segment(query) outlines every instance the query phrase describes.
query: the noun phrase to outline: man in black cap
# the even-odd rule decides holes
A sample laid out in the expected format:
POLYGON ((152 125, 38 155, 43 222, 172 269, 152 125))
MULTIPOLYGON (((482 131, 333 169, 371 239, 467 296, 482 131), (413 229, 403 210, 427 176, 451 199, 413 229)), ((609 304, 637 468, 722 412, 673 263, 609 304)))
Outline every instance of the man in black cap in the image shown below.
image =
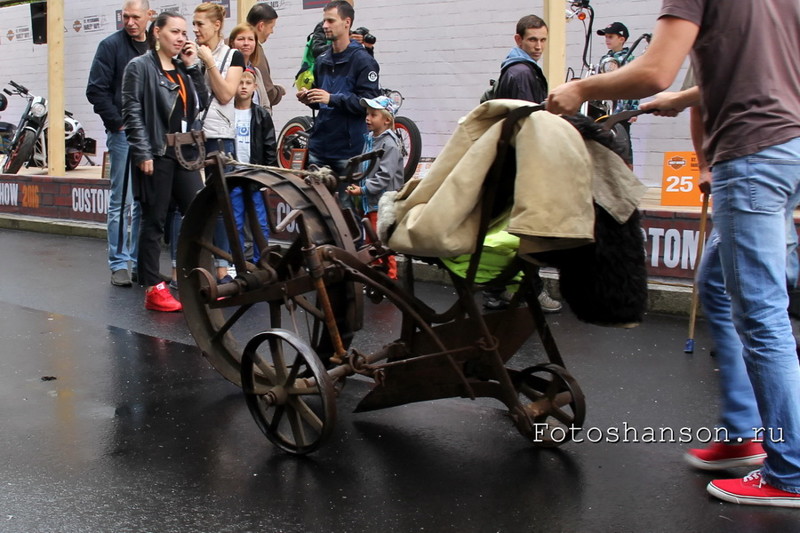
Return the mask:
MULTIPOLYGON (((620 22, 613 22, 606 27, 597 31, 598 35, 605 37, 605 41, 608 51, 600 60, 601 65, 608 59, 613 58, 616 62, 616 68, 623 66, 623 62, 628 63, 634 59, 633 55, 628 56, 629 48, 625 45, 629 37, 629 31, 627 27, 620 22)), ((639 100, 617 100, 614 104, 613 113, 617 113, 623 111, 639 109, 639 100)), ((626 129, 628 150, 632 162, 633 159, 632 145, 630 138, 630 124, 636 121, 636 116, 627 121, 620 124, 626 129)), ((604 73, 609 70, 603 70, 604 73)))

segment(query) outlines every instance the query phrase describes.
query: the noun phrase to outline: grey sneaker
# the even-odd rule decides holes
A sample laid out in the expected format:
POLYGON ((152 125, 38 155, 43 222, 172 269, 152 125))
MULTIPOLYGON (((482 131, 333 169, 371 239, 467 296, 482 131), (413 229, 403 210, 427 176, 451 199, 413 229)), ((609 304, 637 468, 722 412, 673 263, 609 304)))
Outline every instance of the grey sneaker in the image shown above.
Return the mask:
POLYGON ((546 290, 543 289, 541 293, 539 294, 538 299, 543 311, 546 313, 555 313, 560 312, 562 308, 562 304, 558 301, 550 297, 546 290))
POLYGON ((131 280, 130 275, 127 269, 120 269, 112 272, 111 277, 111 284, 115 286, 126 287, 130 287, 132 284, 131 280))

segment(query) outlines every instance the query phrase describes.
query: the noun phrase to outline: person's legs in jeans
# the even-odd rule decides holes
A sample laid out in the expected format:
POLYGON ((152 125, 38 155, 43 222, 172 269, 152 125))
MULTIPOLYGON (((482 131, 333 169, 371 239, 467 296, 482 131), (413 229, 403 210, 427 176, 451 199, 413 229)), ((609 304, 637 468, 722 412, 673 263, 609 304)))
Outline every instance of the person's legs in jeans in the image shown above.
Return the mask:
POLYGON ((788 298, 786 288, 786 238, 785 211, 798 203, 800 184, 800 138, 781 145, 770 147, 756 154, 719 163, 713 167, 714 225, 720 236, 719 250, 727 291, 731 298, 734 324, 744 347, 745 364, 754 392, 763 425, 766 429, 763 445, 767 454, 762 470, 764 480, 776 488, 795 493, 800 491, 800 371, 787 310, 788 298))
POLYGON ((125 202, 125 213, 122 212, 123 198, 123 183, 128 154, 128 142, 124 131, 107 132, 107 144, 110 160, 110 196, 107 217, 108 259, 110 271, 115 271, 128 268, 128 262, 132 261, 135 271, 138 251, 138 239, 141 211, 139 204, 133 200, 131 182, 129 181, 125 202), (127 213, 130 208, 132 212, 131 235, 129 243, 127 231, 127 213), (123 224, 123 245, 118 253, 120 225, 123 224))
POLYGON ((721 395, 720 420, 721 425, 727 432, 727 438, 734 442, 738 439, 754 439, 753 428, 761 427, 761 419, 757 408, 752 386, 749 379, 742 354, 743 347, 732 321, 730 299, 726 291, 719 253, 719 236, 715 229, 709 238, 698 270, 697 285, 700 300, 714 343, 717 362, 719 366, 719 383, 721 395))
MULTIPOLYGON (((235 155, 235 144, 233 139, 225 139, 215 138, 206 140, 206 149, 207 153, 219 151, 235 155)), ((220 215, 215 225, 213 239, 213 243, 222 250, 226 250, 230 251, 230 244, 222 216, 220 215)), ((227 274, 227 269, 231 264, 228 260, 221 257, 215 257, 215 264, 217 271, 216 275, 218 279, 224 278, 227 274)), ((232 172, 235 167, 231 165, 227 165, 223 168, 225 173, 232 172)))

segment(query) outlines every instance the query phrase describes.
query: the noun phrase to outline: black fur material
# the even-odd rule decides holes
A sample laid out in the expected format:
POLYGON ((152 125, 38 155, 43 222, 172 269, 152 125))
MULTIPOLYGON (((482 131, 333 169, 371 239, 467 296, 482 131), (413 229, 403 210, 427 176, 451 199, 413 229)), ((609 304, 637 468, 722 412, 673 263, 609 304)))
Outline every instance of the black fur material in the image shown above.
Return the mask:
MULTIPOLYGON (((533 255, 536 261, 559 268, 560 290, 563 297, 580 320, 599 325, 623 325, 641 322, 647 307, 647 273, 645 265, 644 239, 640 224, 640 215, 637 209, 624 224, 620 224, 602 208, 595 203, 595 243, 577 248, 543 253, 533 255)), ((606 131, 585 116, 565 117, 587 139, 592 139, 620 154, 625 148, 618 144, 611 132, 606 131)))

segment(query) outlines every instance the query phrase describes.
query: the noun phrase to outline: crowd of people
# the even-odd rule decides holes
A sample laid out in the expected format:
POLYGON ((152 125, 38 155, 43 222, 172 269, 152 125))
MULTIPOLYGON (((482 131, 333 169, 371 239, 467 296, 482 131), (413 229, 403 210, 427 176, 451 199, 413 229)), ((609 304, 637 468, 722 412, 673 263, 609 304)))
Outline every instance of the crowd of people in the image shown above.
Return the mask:
MULTIPOLYGON (((640 107, 671 116, 691 106, 693 131, 706 182, 715 200, 713 237, 701 270, 701 297, 720 356, 723 424, 734 439, 687 452, 689 464, 710 471, 757 464, 760 469, 742 478, 710 481, 707 492, 728 502, 800 508, 800 369, 788 314, 787 280, 797 281, 787 268, 787 221, 800 201, 800 90, 800 4, 795 0, 746 1, 664 0, 648 52, 633 62, 627 51, 628 28, 618 21, 597 32, 606 39, 607 57, 628 59, 623 69, 549 88, 540 63, 549 37, 546 22, 533 14, 523 17, 517 24, 513 48, 503 62, 492 97, 545 102, 551 113, 573 115, 587 99, 616 100, 619 110, 636 108, 638 100, 669 88, 689 53, 698 79, 681 93, 662 93, 640 107)), ((210 150, 225 150, 244 163, 276 164, 275 130, 270 113, 287 91, 273 83, 263 44, 274 30, 278 14, 265 3, 257 4, 227 38, 223 31, 224 8, 209 1, 198 6, 193 15, 194 39, 188 38, 188 23, 179 13, 159 13, 148 34, 147 25, 153 15, 146 0, 127 0, 122 9, 124 28, 101 42, 92 66, 86 94, 105 124, 111 161, 111 199, 108 212, 108 257, 112 285, 130 286, 134 280, 146 287, 145 308, 171 312, 182 308, 159 273, 160 248, 170 206, 181 214, 202 185, 201 173, 181 168, 164 135, 202 127, 210 150), (132 216, 132 240, 128 240, 127 217, 132 216)), ((343 206, 360 210, 375 225, 375 206, 382 193, 403 186, 399 142, 392 129, 396 108, 390 99, 379 95, 379 67, 372 54, 353 34, 354 8, 348 1, 328 2, 309 42, 311 69, 301 72, 296 98, 318 112, 308 147, 308 162, 342 172, 349 158, 379 146, 385 150, 382 160, 357 184, 342 184, 337 196, 343 206)), ((264 198, 258 191, 234 190, 232 200, 238 228, 244 226, 243 196, 253 194, 262 231, 268 236, 264 198)), ((493 310, 504 305, 503 290, 486 293, 485 306, 493 310)), ((556 312, 560 307, 539 286, 542 308, 556 312)), ((396 266, 390 258, 384 266, 391 277, 396 277, 396 266)), ((227 264, 222 261, 218 277, 224 279, 227 264)))

